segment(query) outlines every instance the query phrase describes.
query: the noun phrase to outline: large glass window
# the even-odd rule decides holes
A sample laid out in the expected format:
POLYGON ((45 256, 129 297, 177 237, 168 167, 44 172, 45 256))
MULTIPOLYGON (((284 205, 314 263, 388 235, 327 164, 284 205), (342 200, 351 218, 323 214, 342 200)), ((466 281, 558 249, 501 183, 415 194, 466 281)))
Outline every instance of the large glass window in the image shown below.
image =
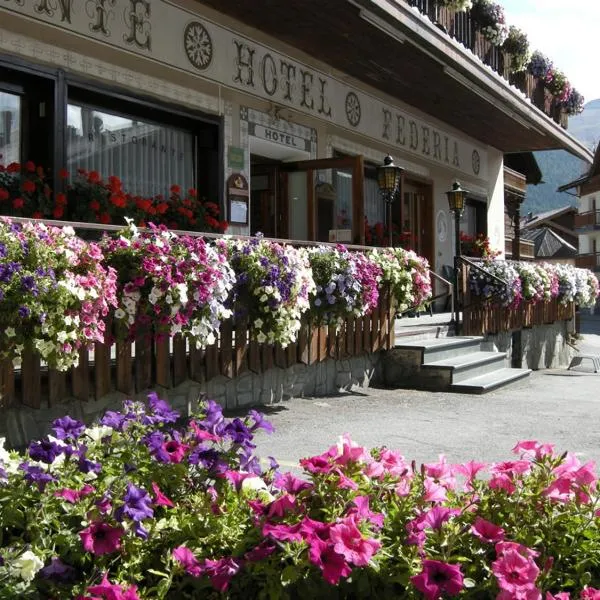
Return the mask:
POLYGON ((21 116, 22 112, 20 95, 5 92, 0 89, 0 163, 5 165, 14 162, 19 162, 21 158, 21 116))
POLYGON ((167 195, 171 185, 176 184, 185 189, 196 186, 195 169, 195 137, 192 132, 95 108, 86 104, 69 102, 67 114, 67 168, 72 173, 80 169, 97 172, 103 177, 116 176, 121 179, 125 191, 134 195, 151 196, 162 194, 167 195))

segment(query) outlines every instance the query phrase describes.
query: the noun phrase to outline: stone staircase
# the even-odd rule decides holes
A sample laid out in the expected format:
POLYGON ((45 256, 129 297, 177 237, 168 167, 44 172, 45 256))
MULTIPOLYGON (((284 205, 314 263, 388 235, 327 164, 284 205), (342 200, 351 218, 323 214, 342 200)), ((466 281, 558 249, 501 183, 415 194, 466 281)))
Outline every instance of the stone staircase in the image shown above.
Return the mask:
POLYGON ((482 394, 527 377, 530 373, 530 369, 518 369, 508 367, 506 353, 485 349, 484 337, 476 337, 454 336, 452 325, 441 322, 428 322, 423 317, 421 322, 411 326, 396 324, 396 347, 388 352, 383 365, 384 383, 389 387, 482 394))

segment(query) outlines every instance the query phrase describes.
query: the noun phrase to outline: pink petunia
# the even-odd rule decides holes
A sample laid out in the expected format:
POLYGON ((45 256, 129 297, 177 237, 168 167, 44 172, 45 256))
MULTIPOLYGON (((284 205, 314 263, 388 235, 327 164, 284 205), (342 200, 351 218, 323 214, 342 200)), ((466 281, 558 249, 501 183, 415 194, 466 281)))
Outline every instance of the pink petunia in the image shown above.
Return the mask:
POLYGON ((424 481, 425 492, 422 499, 424 502, 428 502, 439 503, 444 502, 447 498, 447 489, 443 486, 437 483, 434 479, 427 477, 424 481))
POLYGON ((155 497, 154 503, 159 506, 163 506, 171 508, 175 506, 173 502, 167 497, 163 493, 155 482, 152 482, 151 484, 155 497))
POLYGON ((422 571, 418 575, 411 577, 411 581, 415 588, 423 594, 425 600, 437 600, 444 595, 455 596, 461 592, 464 586, 464 581, 460 566, 439 561, 425 559, 422 564, 422 571))
POLYGON ((84 497, 94 492, 96 490, 90 485, 86 485, 79 491, 66 488, 54 492, 54 496, 61 498, 72 504, 76 504, 84 497))
POLYGON ((468 462, 454 465, 454 471, 459 474, 463 475, 465 479, 464 491, 468 491, 472 490, 472 483, 475 478, 480 471, 487 467, 486 463, 474 461, 470 461, 468 462))
POLYGON ((530 460, 534 459, 539 460, 546 456, 552 456, 554 453, 554 446, 551 444, 542 444, 534 440, 526 440, 522 441, 519 441, 512 450, 512 452, 530 460))
POLYGON ((569 592, 559 592, 555 594, 551 594, 550 592, 546 592, 545 600, 570 600, 571 597, 569 592))
POLYGON ((581 591, 580 596, 580 600, 600 600, 600 589, 592 588, 585 586, 583 590, 581 591))
POLYGON ((371 558, 379 549, 382 545, 377 540, 371 539, 365 539, 360 531, 357 527, 353 519, 347 518, 330 528, 330 538, 336 552, 344 557, 346 561, 357 566, 366 566, 369 562, 371 558))
POLYGON ((334 468, 332 463, 331 458, 328 454, 324 454, 302 459, 299 462, 302 467, 307 471, 313 474, 326 474, 331 472, 334 468))
POLYGON ((355 516, 362 520, 367 520, 375 527, 379 529, 383 528, 384 519, 384 515, 380 513, 375 513, 370 510, 369 503, 370 501, 369 496, 356 496, 353 501, 355 507, 351 508, 347 513, 348 516, 355 516))
POLYGON ((162 450, 167 454, 169 458, 169 462, 174 463, 180 463, 184 458, 189 446, 181 443, 176 440, 170 440, 162 444, 162 450))
POLYGON ((239 572, 242 562, 231 557, 227 557, 216 560, 205 559, 201 569, 210 579, 213 588, 220 592, 226 591, 232 578, 239 572))
POLYGON ((436 506, 425 513, 423 521, 424 525, 434 530, 439 530, 443 525, 446 522, 452 517, 460 514, 460 510, 456 509, 450 509, 446 507, 436 506))
POLYGON ((101 583, 97 585, 88 587, 86 591, 88 593, 93 594, 93 596, 84 597, 83 600, 101 600, 140 600, 137 591, 137 587, 134 585, 130 586, 125 590, 118 584, 112 584, 108 579, 107 573, 104 573, 101 583))
POLYGON ((91 524, 79 533, 84 549, 92 554, 99 555, 108 554, 119 550, 121 546, 121 539, 124 534, 123 527, 113 527, 102 521, 89 523, 91 524))
POLYGON ((524 556, 518 551, 514 549, 510 549, 503 552, 496 561, 492 562, 492 569, 501 590, 513 594, 527 588, 535 588, 535 582, 539 573, 539 569, 532 558, 524 556))
POLYGON ((199 562, 191 550, 184 546, 179 546, 173 550, 172 555, 175 560, 179 563, 188 574, 197 577, 203 573, 199 562))
POLYGON ((274 483, 274 487, 285 490, 290 494, 295 495, 305 490, 311 489, 315 486, 309 482, 294 476, 290 471, 275 477, 274 483))
POLYGON ((303 537, 300 531, 302 523, 298 523, 293 525, 264 523, 262 530, 263 536, 267 537, 268 536, 279 541, 301 541, 303 537))
POLYGON ((505 533, 504 529, 478 516, 471 528, 471 532, 482 541, 492 543, 503 541, 505 533))
POLYGON ((298 509, 295 497, 288 494, 284 494, 269 504, 267 508, 267 516, 270 520, 274 517, 282 518, 289 512, 295 513, 298 509))
POLYGON ((440 483, 448 489, 455 489, 456 481, 454 474, 453 466, 447 462, 445 457, 443 454, 439 456, 439 461, 436 463, 429 463, 424 465, 424 471, 426 475, 440 483))
POLYGON ((352 569, 343 556, 335 551, 333 545, 314 536, 309 543, 309 561, 321 569, 324 578, 326 582, 332 585, 337 585, 341 578, 346 578, 351 574, 352 569))

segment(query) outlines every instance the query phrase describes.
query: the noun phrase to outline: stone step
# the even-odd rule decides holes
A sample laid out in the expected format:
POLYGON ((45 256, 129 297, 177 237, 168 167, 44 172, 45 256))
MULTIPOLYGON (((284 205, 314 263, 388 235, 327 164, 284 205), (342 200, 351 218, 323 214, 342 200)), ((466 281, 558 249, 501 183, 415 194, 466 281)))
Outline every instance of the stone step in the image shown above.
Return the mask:
POLYGON ((482 375, 505 368, 506 353, 478 351, 436 361, 432 362, 427 361, 422 367, 424 376, 430 373, 446 371, 448 380, 453 384, 482 375))
POLYGON ((503 368, 489 373, 461 381, 451 385, 450 391, 462 393, 482 394, 518 381, 527 377, 531 373, 530 369, 503 368))
POLYGON ((420 354, 422 358, 421 364, 427 364, 448 358, 460 356, 477 351, 480 349, 483 338, 479 337, 455 336, 457 337, 438 338, 415 340, 403 340, 394 347, 398 350, 406 351, 413 351, 420 354))

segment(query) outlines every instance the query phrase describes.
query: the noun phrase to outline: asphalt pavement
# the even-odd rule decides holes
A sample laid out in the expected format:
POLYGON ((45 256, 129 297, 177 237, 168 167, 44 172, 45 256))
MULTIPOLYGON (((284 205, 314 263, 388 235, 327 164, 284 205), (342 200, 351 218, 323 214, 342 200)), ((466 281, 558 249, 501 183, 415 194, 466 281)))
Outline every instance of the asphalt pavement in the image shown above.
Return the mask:
MULTIPOLYGON (((348 433, 353 440, 368 447, 383 446, 399 450, 408 459, 415 459, 418 463, 436 460, 439 454, 445 454, 449 462, 459 462, 473 459, 488 461, 508 460, 512 457, 511 450, 518 440, 532 439, 555 444, 559 451, 568 450, 575 452, 581 460, 595 460, 600 467, 600 373, 593 373, 592 361, 584 360, 578 367, 535 371, 527 379, 484 395, 475 395, 366 388, 332 397, 298 398, 262 408, 276 429, 272 436, 262 432, 257 437, 257 452, 260 457, 273 456, 286 468, 294 467, 300 458, 323 452, 344 433, 348 433)), ((581 324, 582 339, 577 342, 581 353, 600 356, 600 315, 582 315, 581 324)))

